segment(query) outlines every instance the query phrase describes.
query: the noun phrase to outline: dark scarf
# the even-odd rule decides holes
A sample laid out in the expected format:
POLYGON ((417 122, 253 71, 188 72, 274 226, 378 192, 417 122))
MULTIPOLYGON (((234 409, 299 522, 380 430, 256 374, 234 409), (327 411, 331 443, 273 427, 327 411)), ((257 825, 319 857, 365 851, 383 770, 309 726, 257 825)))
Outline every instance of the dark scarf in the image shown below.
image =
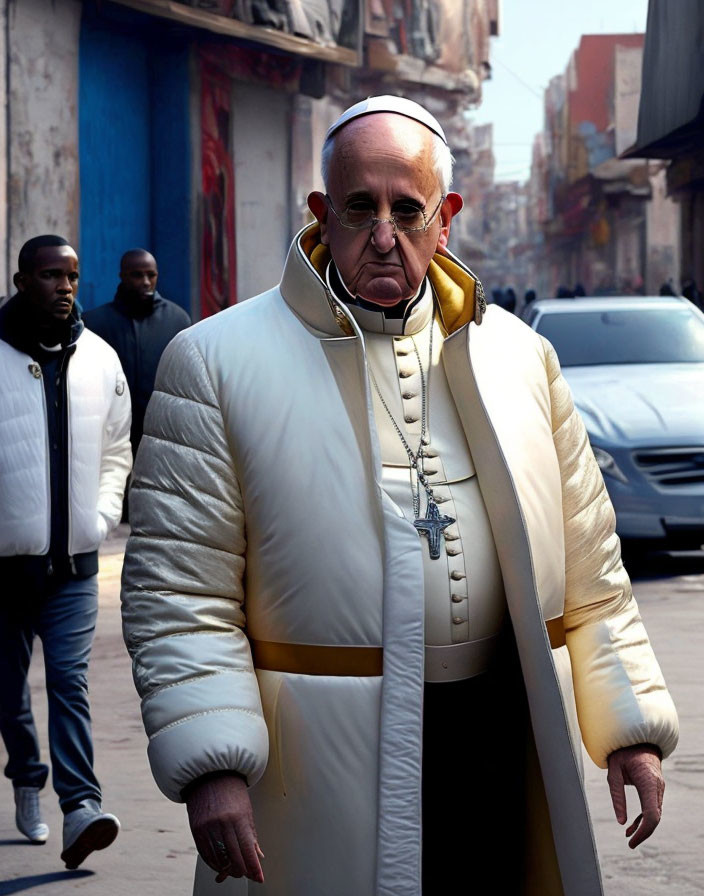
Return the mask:
POLYGON ((15 348, 37 359, 37 354, 43 352, 39 343, 50 346, 61 344, 65 349, 74 346, 84 328, 80 314, 81 310, 79 304, 75 302, 70 315, 65 321, 58 321, 51 329, 42 331, 38 325, 36 317, 29 303, 21 293, 16 293, 0 310, 0 337, 15 348))
POLYGON ((143 319, 149 316, 153 313, 157 301, 161 298, 159 294, 156 290, 152 296, 145 299, 140 297, 120 283, 118 286, 114 299, 115 305, 129 317, 136 319, 143 319))

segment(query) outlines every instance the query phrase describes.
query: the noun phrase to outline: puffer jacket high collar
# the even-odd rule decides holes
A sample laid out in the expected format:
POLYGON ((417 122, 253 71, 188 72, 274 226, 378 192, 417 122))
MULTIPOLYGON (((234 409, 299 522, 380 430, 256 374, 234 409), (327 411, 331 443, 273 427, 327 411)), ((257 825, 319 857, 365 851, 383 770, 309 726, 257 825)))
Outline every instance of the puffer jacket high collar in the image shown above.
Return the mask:
MULTIPOLYGON (((286 302, 299 317, 316 330, 331 335, 339 335, 340 331, 350 336, 354 331, 350 324, 348 315, 325 281, 325 271, 331 258, 329 248, 320 242, 320 229, 316 222, 300 231, 290 249, 280 285, 281 292, 286 302)), ((455 332, 471 321, 480 324, 486 309, 486 303, 481 282, 472 272, 448 251, 435 252, 428 269, 428 275, 437 298, 443 327, 448 334, 455 332)))
MULTIPOLYGON (((34 357, 40 350, 40 332, 29 310, 27 300, 18 292, 0 309, 0 338, 19 351, 34 357)), ((73 351, 77 341, 84 329, 79 303, 74 303, 71 313, 64 327, 57 328, 57 335, 60 335, 62 348, 73 351)))

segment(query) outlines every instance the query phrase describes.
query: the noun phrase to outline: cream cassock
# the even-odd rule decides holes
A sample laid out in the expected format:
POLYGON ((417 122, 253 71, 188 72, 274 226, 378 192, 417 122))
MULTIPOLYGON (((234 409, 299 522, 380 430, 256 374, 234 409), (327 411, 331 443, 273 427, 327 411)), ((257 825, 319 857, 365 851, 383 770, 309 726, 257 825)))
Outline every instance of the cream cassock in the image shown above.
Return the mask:
MULTIPOLYGON (((362 333, 321 277, 329 258, 313 224, 294 240, 280 286, 204 321, 174 338, 162 360, 134 473, 130 502, 133 531, 126 554, 122 593, 124 628, 149 740, 148 754, 158 786, 175 802, 186 785, 207 772, 234 769, 248 778, 267 882, 249 889, 273 896, 419 896, 421 739, 424 647, 423 567, 419 535, 381 488, 382 474, 362 333), (310 675, 253 668, 250 642, 383 648, 383 675, 310 675)), ((677 717, 641 622, 621 560, 612 507, 552 347, 516 318, 475 298, 475 279, 455 258, 437 254, 429 270, 446 333, 441 358, 473 459, 492 529, 525 681, 539 763, 538 799, 547 799, 554 850, 565 896, 596 896, 602 889, 581 774, 580 739, 599 767, 616 748, 648 741, 669 755, 677 741, 677 717), (567 644, 552 650, 545 623, 563 616, 567 644)), ((209 871, 197 875, 196 893, 247 893, 245 880, 215 886, 209 871)), ((555 876, 542 868, 525 892, 559 894, 561 885, 540 883, 555 876)))

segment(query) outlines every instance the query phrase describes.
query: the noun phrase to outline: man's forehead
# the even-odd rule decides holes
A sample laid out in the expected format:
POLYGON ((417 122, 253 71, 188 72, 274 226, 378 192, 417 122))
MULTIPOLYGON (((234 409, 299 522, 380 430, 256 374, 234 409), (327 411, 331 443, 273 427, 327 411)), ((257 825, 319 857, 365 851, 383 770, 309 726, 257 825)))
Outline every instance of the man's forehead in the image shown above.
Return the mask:
POLYGON ((329 170, 331 184, 344 185, 353 192, 367 184, 389 183, 389 177, 397 187, 406 192, 420 186, 419 182, 437 178, 432 153, 432 137, 429 131, 416 122, 393 114, 380 113, 364 117, 350 122, 339 135, 335 142, 329 170))
POLYGON ((122 266, 124 270, 132 270, 140 268, 156 268, 156 260, 151 254, 146 252, 144 253, 134 254, 124 259, 122 266))
POLYGON ((34 269, 51 267, 62 263, 77 264, 78 261, 76 252, 73 248, 67 245, 62 245, 58 246, 44 246, 36 249, 34 259, 34 269))
POLYGON ((423 107, 413 101, 400 97, 389 95, 370 97, 348 108, 327 131, 326 140, 335 134, 351 122, 358 119, 380 113, 385 113, 416 121, 437 135, 447 144, 445 134, 437 119, 423 107))

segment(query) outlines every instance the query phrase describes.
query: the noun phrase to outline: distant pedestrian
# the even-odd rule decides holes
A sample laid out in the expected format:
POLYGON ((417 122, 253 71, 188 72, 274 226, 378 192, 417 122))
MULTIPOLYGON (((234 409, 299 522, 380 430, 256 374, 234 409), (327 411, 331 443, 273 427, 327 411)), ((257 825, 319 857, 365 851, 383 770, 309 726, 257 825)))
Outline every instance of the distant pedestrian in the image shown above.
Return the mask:
POLYGON ((515 311, 516 297, 515 291, 510 287, 505 289, 495 288, 491 290, 491 303, 496 305, 512 313, 515 311))
POLYGON ((14 280, 17 292, 0 310, 0 501, 0 579, 4 593, 0 602, 0 730, 9 758, 4 772, 14 786, 17 827, 32 843, 44 843, 50 833, 40 813, 39 795, 50 770, 40 762, 39 744, 31 709, 27 678, 35 634, 42 640, 49 708, 49 742, 54 784, 64 816, 62 861, 73 870, 93 851, 110 845, 120 829, 117 817, 101 812, 101 788, 95 776, 86 675, 98 609, 98 546, 119 521, 125 484, 131 466, 129 393, 117 354, 96 335, 85 330, 75 299, 78 286, 78 257, 64 238, 46 234, 28 241, 21 250, 14 280))
POLYGON ((134 456, 142 436, 144 416, 149 399, 152 393, 158 364, 164 349, 174 336, 192 323, 185 309, 160 295, 156 288, 158 277, 157 262, 153 255, 144 249, 132 249, 123 254, 120 265, 120 282, 113 300, 84 314, 85 325, 103 338, 118 354, 129 386, 132 402, 131 444, 134 456))
POLYGON ((661 285, 659 291, 659 296, 677 296, 676 292, 670 279, 661 285))
POLYGON ((584 286, 581 282, 576 284, 572 293, 573 297, 586 297, 586 291, 584 286))
POLYGON ((503 306, 508 312, 515 313, 517 298, 515 291, 512 287, 508 286, 504 291, 504 304, 503 306))
POLYGON ((704 306, 702 300, 702 294, 693 279, 689 278, 682 282, 682 295, 693 303, 698 308, 702 309, 704 306))
POLYGON ((520 315, 523 320, 526 320, 532 304, 536 301, 536 292, 533 288, 526 290, 524 296, 524 300, 520 315))
POLYGON ((574 298, 574 292, 564 285, 559 285, 556 294, 556 298, 574 298))

